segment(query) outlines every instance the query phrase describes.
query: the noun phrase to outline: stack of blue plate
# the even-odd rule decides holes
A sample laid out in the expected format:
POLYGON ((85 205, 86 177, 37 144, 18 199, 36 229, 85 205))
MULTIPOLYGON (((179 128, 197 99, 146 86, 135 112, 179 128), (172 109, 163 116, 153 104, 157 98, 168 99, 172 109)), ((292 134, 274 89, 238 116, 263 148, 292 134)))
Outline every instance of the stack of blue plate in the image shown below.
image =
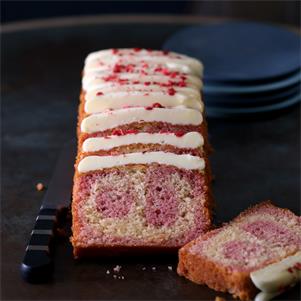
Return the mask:
POLYGON ((204 94, 208 116, 236 116, 274 112, 287 108, 299 102, 301 98, 300 91, 301 74, 300 45, 300 37, 297 33, 275 26, 252 22, 228 22, 210 25, 198 26, 186 28, 176 33, 167 40, 162 48, 182 53, 201 59, 205 67, 204 74, 204 94))

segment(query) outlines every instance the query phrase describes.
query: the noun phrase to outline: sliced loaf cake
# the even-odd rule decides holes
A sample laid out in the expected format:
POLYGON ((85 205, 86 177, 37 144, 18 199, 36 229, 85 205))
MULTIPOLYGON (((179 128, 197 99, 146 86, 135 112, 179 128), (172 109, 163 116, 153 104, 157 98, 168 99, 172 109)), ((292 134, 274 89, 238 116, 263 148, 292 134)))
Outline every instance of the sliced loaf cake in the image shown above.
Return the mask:
POLYGON ((210 170, 207 158, 208 152, 207 130, 203 115, 203 103, 200 95, 202 66, 197 60, 179 54, 134 48, 136 49, 112 49, 92 53, 87 57, 83 74, 83 87, 80 99, 78 134, 78 153, 74 183, 72 208, 73 220, 73 244, 75 257, 94 256, 139 250, 164 251, 177 249, 209 229, 211 224, 210 170))

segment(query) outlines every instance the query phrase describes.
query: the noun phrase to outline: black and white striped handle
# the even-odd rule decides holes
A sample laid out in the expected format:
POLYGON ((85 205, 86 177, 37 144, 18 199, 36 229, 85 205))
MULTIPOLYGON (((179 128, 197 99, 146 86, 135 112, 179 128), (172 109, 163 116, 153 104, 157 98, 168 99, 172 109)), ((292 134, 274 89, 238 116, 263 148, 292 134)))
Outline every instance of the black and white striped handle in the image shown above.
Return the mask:
POLYGON ((40 282, 44 282, 50 279, 52 275, 53 271, 53 262, 51 256, 51 245, 53 238, 57 215, 57 210, 53 209, 43 208, 41 206, 39 214, 36 219, 35 225, 33 230, 32 230, 29 242, 26 248, 25 256, 21 265, 21 271, 23 279, 29 282, 35 283, 40 282))

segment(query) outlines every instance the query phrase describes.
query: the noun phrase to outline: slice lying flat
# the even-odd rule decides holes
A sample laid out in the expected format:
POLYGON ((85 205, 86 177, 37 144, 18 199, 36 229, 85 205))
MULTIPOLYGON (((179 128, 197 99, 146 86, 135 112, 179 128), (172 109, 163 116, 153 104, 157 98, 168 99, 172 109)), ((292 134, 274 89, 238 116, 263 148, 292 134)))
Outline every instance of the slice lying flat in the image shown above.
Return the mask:
POLYGON ((184 246, 179 252, 179 258, 178 273, 199 284, 205 284, 218 291, 228 292, 243 300, 252 300, 258 293, 258 299, 269 296, 273 296, 281 292, 287 287, 296 283, 301 276, 301 218, 287 209, 282 209, 275 206, 270 202, 263 202, 243 212, 231 222, 218 229, 210 231, 184 246))

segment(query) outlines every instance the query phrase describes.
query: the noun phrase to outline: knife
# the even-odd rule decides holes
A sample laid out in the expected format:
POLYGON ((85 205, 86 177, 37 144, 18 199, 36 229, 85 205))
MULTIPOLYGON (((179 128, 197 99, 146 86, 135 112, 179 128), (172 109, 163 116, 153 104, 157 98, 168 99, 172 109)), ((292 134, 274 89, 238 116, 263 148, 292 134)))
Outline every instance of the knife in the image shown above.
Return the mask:
POLYGON ((54 173, 44 197, 33 229, 26 249, 24 258, 20 268, 23 279, 28 282, 37 283, 48 281, 52 276, 54 267, 52 255, 54 231, 58 220, 58 215, 62 208, 68 208, 70 205, 74 171, 74 164, 76 153, 76 143, 74 139, 65 144, 62 149, 55 168, 54 173))

